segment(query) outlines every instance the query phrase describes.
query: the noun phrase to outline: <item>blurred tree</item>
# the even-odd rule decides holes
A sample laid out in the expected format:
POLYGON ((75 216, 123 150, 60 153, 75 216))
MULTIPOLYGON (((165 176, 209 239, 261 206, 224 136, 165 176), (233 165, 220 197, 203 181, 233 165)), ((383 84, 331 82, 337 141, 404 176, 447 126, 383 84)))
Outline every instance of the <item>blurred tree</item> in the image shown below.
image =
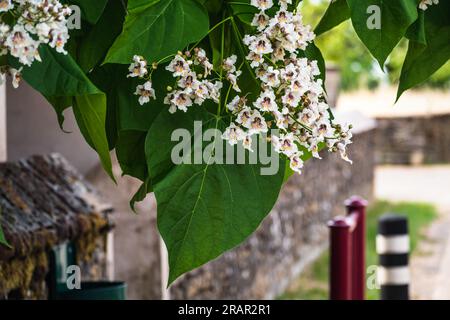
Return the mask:
MULTIPOLYGON (((405 39, 394 49, 385 66, 385 72, 384 74, 378 64, 357 36, 349 19, 333 29, 319 36, 316 40, 316 44, 321 50, 328 64, 333 64, 341 70, 342 89, 347 91, 362 88, 374 89, 384 82, 389 83, 397 83, 399 78, 402 65, 406 54, 407 46, 407 40, 405 39)), ((312 24, 313 26, 317 25, 329 5, 330 0, 303 0, 302 4, 303 8, 302 13, 303 13, 305 22, 312 24)), ((435 88, 450 88, 450 62, 447 62, 444 66, 422 85, 435 88)))

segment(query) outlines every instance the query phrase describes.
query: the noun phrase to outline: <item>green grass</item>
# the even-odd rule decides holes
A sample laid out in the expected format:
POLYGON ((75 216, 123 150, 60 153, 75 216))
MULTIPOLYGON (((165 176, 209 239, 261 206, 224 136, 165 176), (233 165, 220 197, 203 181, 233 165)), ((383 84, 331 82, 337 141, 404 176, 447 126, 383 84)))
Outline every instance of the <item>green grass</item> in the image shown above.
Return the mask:
MULTIPOLYGON (((368 208, 367 223, 367 235, 366 266, 376 265, 378 261, 378 257, 375 250, 375 239, 377 232, 377 226, 378 218, 385 213, 396 213, 408 216, 411 253, 415 250, 419 241, 425 237, 422 232, 424 227, 430 224, 437 216, 437 212, 434 206, 426 203, 412 203, 408 202, 396 203, 392 203, 385 201, 378 201, 368 208)), ((317 300, 328 299, 328 267, 329 259, 327 250, 310 266, 301 275, 291 286, 287 291, 278 298, 290 300, 294 299, 309 300, 317 300)), ((378 299, 379 295, 379 290, 375 289, 369 290, 368 288, 366 294, 367 299, 378 299)))

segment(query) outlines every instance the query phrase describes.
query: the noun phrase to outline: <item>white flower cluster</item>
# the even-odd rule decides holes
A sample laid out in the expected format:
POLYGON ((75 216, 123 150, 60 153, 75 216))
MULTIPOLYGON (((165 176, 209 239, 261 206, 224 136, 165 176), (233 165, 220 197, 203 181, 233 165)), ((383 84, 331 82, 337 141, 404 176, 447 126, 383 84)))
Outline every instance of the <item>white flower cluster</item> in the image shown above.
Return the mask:
POLYGON ((299 52, 305 50, 309 43, 313 41, 314 35, 309 26, 305 26, 302 22, 302 17, 300 13, 287 11, 287 6, 293 1, 289 0, 280 1, 280 9, 273 17, 269 17, 264 11, 273 7, 273 2, 269 0, 252 0, 251 4, 262 10, 254 16, 252 25, 257 27, 258 33, 244 36, 244 43, 247 47, 249 52, 247 59, 254 71, 255 77, 260 80, 262 89, 256 101, 251 105, 247 104, 246 98, 237 96, 226 106, 235 117, 234 122, 227 129, 223 136, 231 144, 235 144, 241 141, 244 147, 251 150, 251 142, 253 134, 266 133, 270 127, 281 130, 279 136, 272 135, 271 140, 275 150, 287 156, 290 160, 290 165, 293 170, 300 173, 303 166, 302 156, 305 149, 311 152, 314 157, 320 158, 319 153, 320 147, 326 145, 330 151, 339 151, 343 159, 352 162, 347 158, 346 148, 351 142, 351 135, 350 128, 332 124, 329 113, 329 107, 325 100, 322 80, 317 78, 320 74, 317 62, 298 57, 299 52))
MULTIPOLYGON (((254 135, 266 133, 271 129, 278 129, 280 134, 270 136, 275 151, 289 157, 291 169, 300 173, 303 166, 302 156, 306 150, 318 159, 321 147, 328 147, 328 151, 339 151, 343 159, 350 162, 345 149, 352 142, 351 126, 341 126, 332 122, 326 101, 318 63, 301 57, 302 53, 315 38, 310 26, 303 24, 301 15, 298 11, 290 12, 288 6, 293 0, 279 0, 280 8, 272 18, 265 12, 274 5, 273 0, 252 0, 251 4, 261 10, 254 17, 252 24, 257 30, 254 35, 244 35, 243 42, 249 51, 245 60, 236 68, 237 56, 233 55, 223 60, 219 72, 214 70, 203 49, 196 48, 183 54, 179 51, 166 68, 176 79, 174 87, 168 87, 169 92, 163 102, 170 105, 169 110, 172 114, 180 109, 185 112, 194 104, 201 105, 208 98, 219 104, 223 101, 232 122, 221 137, 233 146, 241 142, 244 148, 252 151, 252 142, 254 135), (254 103, 249 103, 247 99, 248 94, 240 96, 241 90, 237 82, 244 62, 248 64, 248 71, 252 73, 261 88, 254 103), (225 99, 221 99, 220 93, 223 86, 223 81, 228 81, 230 85, 225 99), (237 94, 231 101, 227 101, 232 88, 237 94), (215 83, 207 78, 213 71, 216 77, 215 83)), ((139 101, 142 105, 156 96, 150 81, 152 72, 148 72, 147 63, 142 57, 136 56, 129 68, 129 77, 139 77, 148 81, 143 85, 139 85, 135 94, 140 96, 139 101)), ((151 65, 155 70, 161 61, 151 65)))
MULTIPOLYGON (((0 0, 0 56, 8 54, 18 59, 21 64, 29 66, 36 60, 41 61, 38 50, 41 44, 47 44, 60 53, 67 54, 64 47, 69 37, 67 25, 67 18, 71 13, 71 9, 67 6, 62 4, 57 0, 0 0), (9 22, 13 20, 13 25, 9 22)), ((13 70, 6 70, 2 67, 3 71, 2 76, 6 73, 13 73, 13 70)))
POLYGON ((167 95, 164 100, 165 104, 169 105, 169 112, 173 113, 179 110, 186 112, 188 108, 195 104, 201 106, 204 101, 210 99, 219 104, 220 94, 223 84, 220 80, 213 81, 206 78, 211 75, 213 67, 209 61, 204 50, 196 47, 193 54, 188 51, 183 55, 179 52, 166 68, 167 71, 171 72, 176 81, 174 87, 167 95))
MULTIPOLYGON (((196 47, 193 52, 177 53, 165 70, 170 71, 175 79, 175 83, 173 87, 168 87, 168 93, 163 102, 169 106, 169 112, 173 113, 179 110, 186 112, 193 104, 202 105, 205 100, 210 99, 218 104, 220 97, 220 91, 223 85, 220 80, 212 81, 206 78, 212 74, 213 66, 208 59, 204 50, 196 47)), ((130 65, 128 77, 137 77, 148 80, 142 85, 138 85, 135 94, 139 96, 139 102, 142 105, 150 101, 150 98, 156 99, 155 92, 152 87, 151 78, 151 73, 147 69, 147 63, 141 56, 134 56, 134 62, 130 65)), ((233 67, 233 62, 237 57, 231 57, 223 62, 229 65, 227 76, 231 83, 233 80, 237 90, 237 78, 239 74, 233 67)), ((156 69, 158 64, 154 64, 151 69, 156 69)))
POLYGON ((419 4, 419 8, 422 10, 427 10, 428 6, 430 6, 434 4, 436 5, 439 4, 439 0, 421 0, 419 4))

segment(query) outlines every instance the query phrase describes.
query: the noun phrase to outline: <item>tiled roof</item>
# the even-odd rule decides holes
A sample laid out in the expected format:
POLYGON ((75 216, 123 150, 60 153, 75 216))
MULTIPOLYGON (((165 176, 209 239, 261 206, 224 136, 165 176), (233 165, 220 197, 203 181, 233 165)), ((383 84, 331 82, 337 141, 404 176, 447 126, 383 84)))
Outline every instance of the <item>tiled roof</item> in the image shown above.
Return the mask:
POLYGON ((99 202, 96 192, 69 164, 62 156, 55 154, 44 156, 34 156, 17 162, 0 164, 0 206, 1 210, 0 221, 6 238, 11 245, 12 249, 0 245, 0 260, 5 260, 15 256, 25 256, 35 251, 48 249, 55 244, 74 239, 90 232, 99 232, 112 227, 107 215, 112 211, 111 207, 99 202))

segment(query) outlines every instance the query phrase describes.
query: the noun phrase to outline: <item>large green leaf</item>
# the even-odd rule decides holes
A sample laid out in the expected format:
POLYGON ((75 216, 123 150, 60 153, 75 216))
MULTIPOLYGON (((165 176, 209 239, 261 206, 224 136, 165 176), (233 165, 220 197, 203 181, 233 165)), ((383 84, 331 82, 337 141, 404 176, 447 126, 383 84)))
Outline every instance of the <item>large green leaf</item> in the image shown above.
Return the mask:
POLYGON ((147 194, 153 191, 151 182, 150 177, 147 177, 146 179, 141 185, 130 201, 130 207, 134 213, 135 211, 136 213, 135 206, 136 202, 140 202, 144 200, 146 198, 147 194))
POLYGON ((90 141, 91 146, 97 151, 102 165, 113 180, 114 180, 114 176, 112 172, 112 166, 109 151, 109 145, 105 129, 106 113, 106 96, 102 93, 97 94, 85 95, 78 95, 74 97, 73 110, 78 125, 84 137, 90 141))
POLYGON ((405 36, 410 40, 412 40, 421 43, 422 45, 426 45, 425 22, 425 11, 421 10, 419 10, 419 14, 418 18, 408 29, 405 36))
POLYGON ((178 142, 171 142, 171 134, 175 129, 186 128, 192 137, 194 133, 194 120, 201 120, 203 124, 202 130, 209 128, 223 129, 225 125, 223 120, 199 108, 191 108, 187 113, 179 112, 173 115, 165 111, 161 113, 150 128, 146 143, 146 152, 152 183, 158 206, 158 227, 168 249, 170 270, 169 284, 182 274, 195 268, 215 258, 224 252, 238 245, 256 229, 273 207, 276 201, 283 181, 284 171, 284 161, 280 160, 279 170, 276 174, 263 176, 260 172, 261 165, 244 164, 240 165, 231 165, 211 164, 207 160, 202 164, 184 164, 174 165, 171 159, 171 150, 178 142))
POLYGON ((350 18, 350 10, 347 4, 347 0, 336 0, 338 1, 331 2, 329 6, 320 21, 316 27, 314 31, 317 36, 324 33, 329 30, 337 26, 346 20, 350 18))
POLYGON ((109 1, 103 13, 97 22, 88 33, 88 34, 79 40, 78 55, 77 59, 80 66, 84 71, 89 71, 104 59, 109 49, 122 30, 122 26, 125 16, 121 1, 113 0, 114 1, 109 1))
POLYGON ((130 0, 128 3, 128 14, 125 21, 122 33, 116 40, 106 56, 105 63, 118 63, 127 64, 131 62, 133 55, 137 54, 143 56, 150 61, 156 61, 166 56, 174 53, 178 50, 182 50, 185 46, 202 38, 207 34, 209 27, 208 14, 202 5, 196 1, 192 0, 170 0, 154 1, 130 0))
MULTIPOLYGON (((106 108, 106 99, 103 93, 90 81, 70 55, 66 55, 58 53, 47 46, 42 46, 40 50, 42 61, 33 63, 31 67, 25 67, 23 70, 23 78, 35 89, 48 98, 50 102, 57 105, 55 109, 59 112, 68 106, 70 96, 76 102, 73 107, 79 127, 86 140, 98 153, 103 166, 113 179, 111 160, 109 154, 108 143, 105 130, 106 108)), ((17 61, 11 62, 17 66, 17 61)))
POLYGON ((147 132, 134 130, 122 130, 119 134, 118 142, 116 146, 116 151, 117 157, 122 169, 123 173, 137 178, 144 182, 148 175, 145 153, 145 143, 147 132))
POLYGON ((347 0, 350 10, 352 23, 357 34, 364 44, 382 67, 389 55, 405 34, 409 26, 418 18, 417 5, 417 0, 347 0), (371 24, 372 20, 379 18, 379 25, 375 26, 371 24), (369 8, 375 8, 375 13, 368 11, 369 8), (376 15, 380 12, 380 16, 376 15))
POLYGON ((450 2, 446 1, 434 6, 430 6, 425 13, 425 36, 427 45, 425 46, 420 42, 410 40, 406 57, 402 68, 397 96, 397 100, 404 91, 421 83, 427 79, 450 59, 450 20, 447 18, 450 11, 450 2))

